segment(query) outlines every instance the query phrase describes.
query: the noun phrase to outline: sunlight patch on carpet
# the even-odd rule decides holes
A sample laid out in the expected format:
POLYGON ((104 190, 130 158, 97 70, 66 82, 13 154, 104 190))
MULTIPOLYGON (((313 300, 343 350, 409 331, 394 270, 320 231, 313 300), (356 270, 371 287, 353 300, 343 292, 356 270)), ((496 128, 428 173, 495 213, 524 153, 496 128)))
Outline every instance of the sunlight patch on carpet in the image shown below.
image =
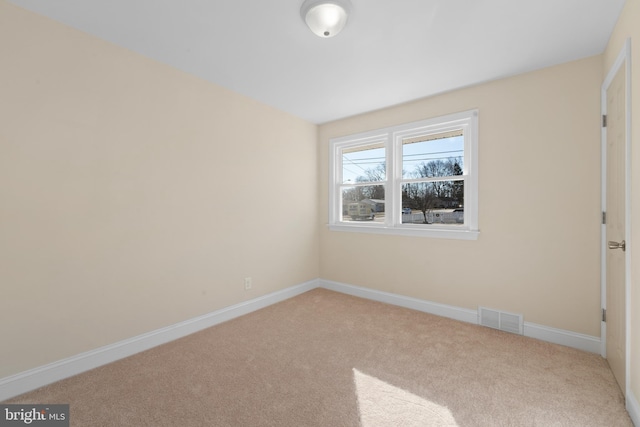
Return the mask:
POLYGON ((414 426, 453 427, 459 427, 449 409, 371 376, 363 373, 354 368, 353 372, 361 423, 362 427, 414 426))

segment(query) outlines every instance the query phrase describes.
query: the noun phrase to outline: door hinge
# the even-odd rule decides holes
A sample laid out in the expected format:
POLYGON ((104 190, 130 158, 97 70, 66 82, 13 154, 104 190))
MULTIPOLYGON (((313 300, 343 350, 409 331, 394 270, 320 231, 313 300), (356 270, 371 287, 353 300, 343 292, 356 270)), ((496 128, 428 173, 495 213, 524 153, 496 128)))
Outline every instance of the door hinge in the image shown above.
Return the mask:
POLYGON ((602 115, 602 127, 607 127, 607 115, 602 115))
POLYGON ((602 310, 602 322, 606 322, 606 310, 604 307, 602 310))
POLYGON ((602 214, 602 223, 603 225, 606 224, 606 212, 603 211, 602 214))

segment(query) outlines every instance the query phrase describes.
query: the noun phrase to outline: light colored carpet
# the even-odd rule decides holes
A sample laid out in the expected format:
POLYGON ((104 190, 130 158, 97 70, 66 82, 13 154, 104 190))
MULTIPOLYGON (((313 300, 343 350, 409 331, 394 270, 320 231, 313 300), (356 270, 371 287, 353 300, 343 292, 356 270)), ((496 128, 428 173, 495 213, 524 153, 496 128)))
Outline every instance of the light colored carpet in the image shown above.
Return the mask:
POLYGON ((70 403, 71 426, 323 426, 361 426, 365 427, 414 426, 580 426, 632 426, 620 391, 605 360, 598 355, 406 309, 318 289, 173 342, 12 399, 7 403, 70 403))

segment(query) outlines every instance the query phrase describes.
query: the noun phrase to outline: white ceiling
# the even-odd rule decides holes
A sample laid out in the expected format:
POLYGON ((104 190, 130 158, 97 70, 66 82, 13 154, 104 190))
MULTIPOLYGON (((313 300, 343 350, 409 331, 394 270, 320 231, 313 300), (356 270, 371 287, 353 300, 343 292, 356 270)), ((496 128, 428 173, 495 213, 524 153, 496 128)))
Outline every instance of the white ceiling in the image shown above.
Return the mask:
POLYGON ((300 17, 301 0, 8 0, 13 4, 26 8, 195 75, 315 123, 321 123, 401 103, 466 86, 602 53, 626 0, 351 0, 353 12, 343 32, 333 38, 321 39, 310 32, 300 17))

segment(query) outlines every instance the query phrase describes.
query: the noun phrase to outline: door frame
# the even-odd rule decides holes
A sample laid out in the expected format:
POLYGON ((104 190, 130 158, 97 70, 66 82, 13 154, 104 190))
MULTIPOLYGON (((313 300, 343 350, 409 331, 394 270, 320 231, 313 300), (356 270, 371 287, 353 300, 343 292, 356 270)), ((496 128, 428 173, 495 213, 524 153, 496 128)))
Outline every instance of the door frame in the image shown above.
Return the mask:
MULTIPOLYGON (((628 395, 630 388, 630 337, 631 327, 630 323, 631 281, 631 252, 632 248, 631 241, 631 40, 628 38, 602 84, 601 91, 601 110, 603 117, 607 112, 607 90, 620 68, 625 67, 626 112, 625 125, 625 215, 625 239, 626 243, 625 260, 625 367, 626 386, 625 395, 628 395)), ((606 146, 607 128, 603 126, 601 130, 601 206, 602 212, 606 212, 606 183, 607 169, 606 146)), ((606 224, 601 224, 601 309, 606 309, 606 257, 607 245, 606 224)), ((601 320, 601 355, 606 359, 606 322, 601 320)))

